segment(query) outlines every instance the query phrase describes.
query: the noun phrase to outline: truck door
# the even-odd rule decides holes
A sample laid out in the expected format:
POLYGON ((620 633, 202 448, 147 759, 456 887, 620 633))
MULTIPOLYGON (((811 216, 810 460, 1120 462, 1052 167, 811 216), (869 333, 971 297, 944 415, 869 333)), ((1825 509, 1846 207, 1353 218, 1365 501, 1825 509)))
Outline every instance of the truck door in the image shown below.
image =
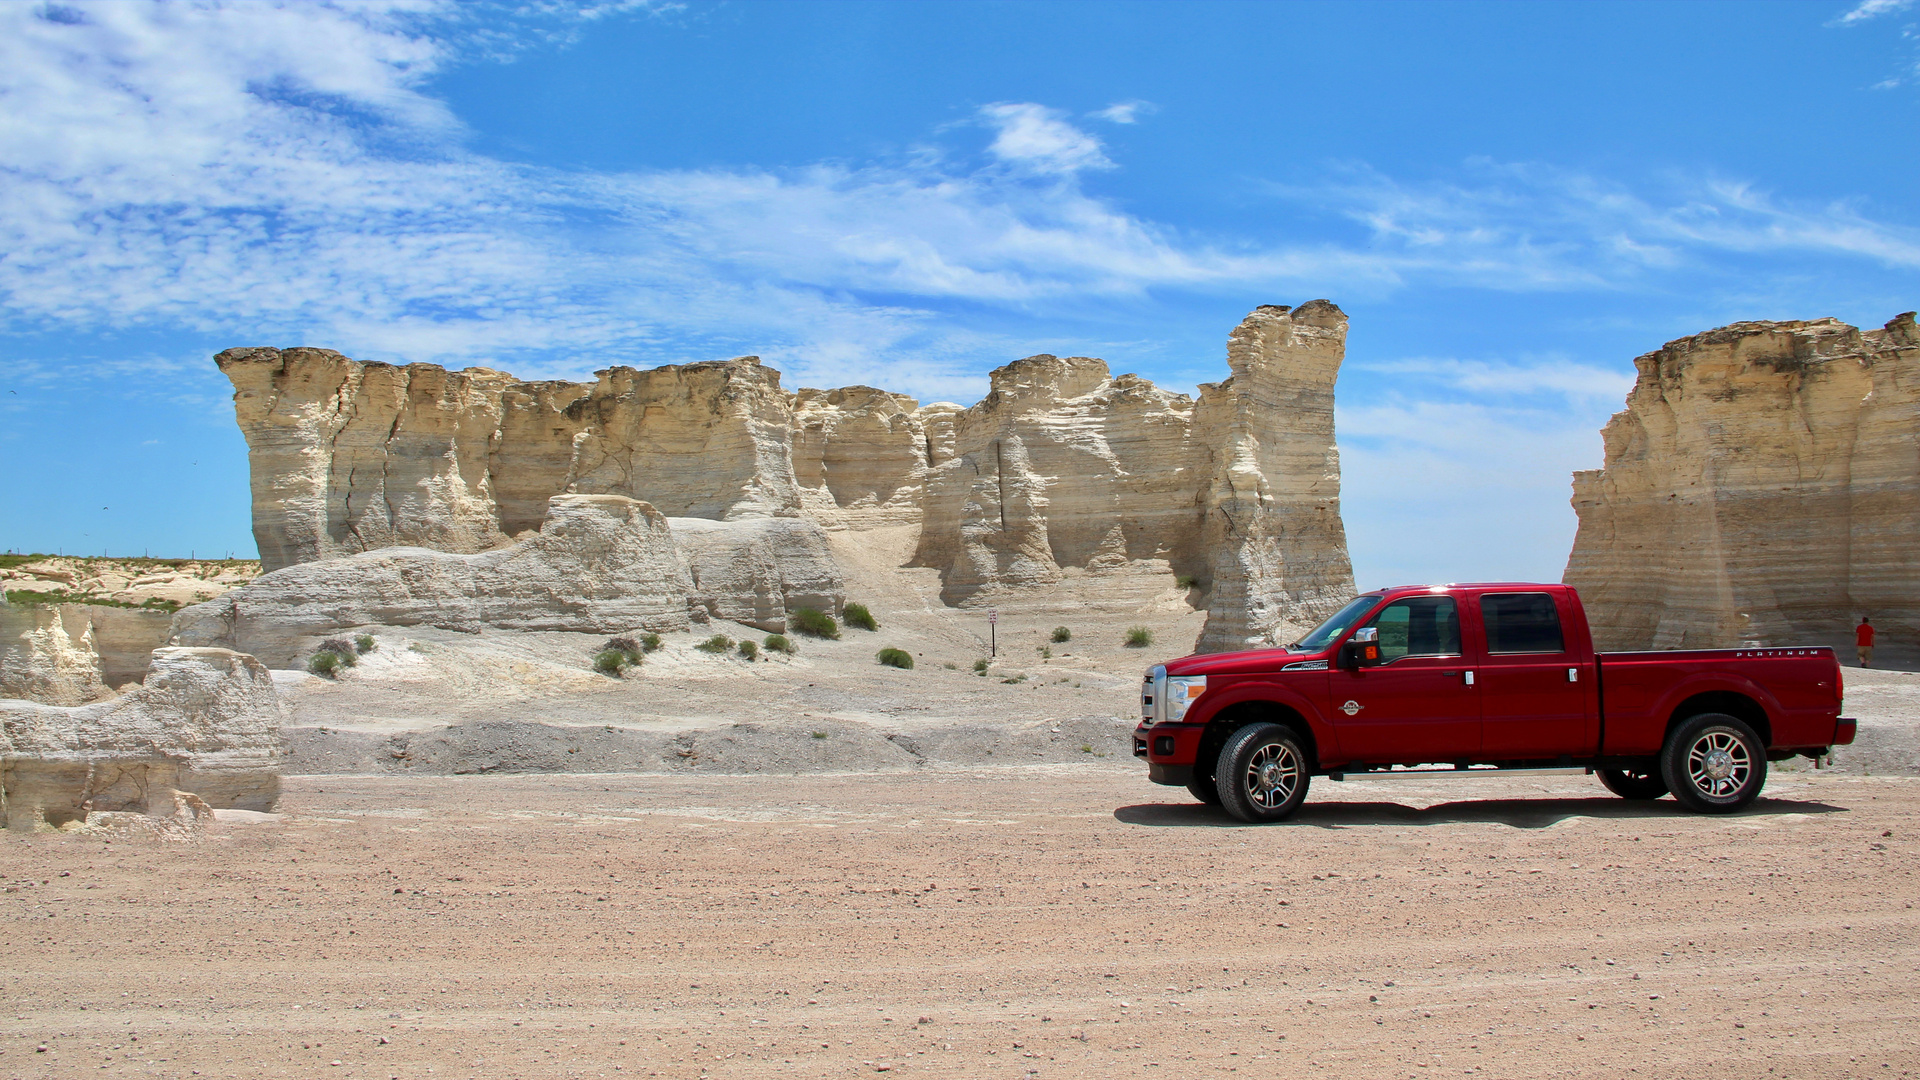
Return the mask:
POLYGON ((1573 622, 1555 594, 1541 591, 1486 592, 1477 597, 1480 704, 1482 712, 1482 755, 1488 760, 1539 759, 1593 753, 1596 727, 1590 706, 1593 669, 1587 649, 1577 651, 1565 628, 1573 622))
POLYGON ((1479 751, 1481 719, 1478 692, 1465 677, 1467 666, 1463 653, 1458 605, 1453 596, 1433 594, 1404 597, 1388 604, 1363 625, 1378 628, 1382 662, 1375 667, 1329 671, 1331 714, 1342 755, 1368 763, 1409 763, 1442 762, 1474 758, 1479 751))

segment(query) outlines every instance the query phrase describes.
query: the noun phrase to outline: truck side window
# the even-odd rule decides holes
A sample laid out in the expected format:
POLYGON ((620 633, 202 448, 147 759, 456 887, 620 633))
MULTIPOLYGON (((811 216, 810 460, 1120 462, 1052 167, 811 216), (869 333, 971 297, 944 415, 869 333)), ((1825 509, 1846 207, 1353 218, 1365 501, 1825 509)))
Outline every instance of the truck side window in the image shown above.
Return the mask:
POLYGON ((1546 593, 1485 594, 1479 599, 1489 654, 1536 653, 1557 653, 1565 651, 1561 626, 1555 603, 1551 595, 1546 593))
POLYGON ((1386 607, 1366 625, 1378 628, 1382 662, 1386 663, 1407 656, 1449 656, 1461 654, 1459 621, 1455 599, 1447 596, 1414 596, 1397 600, 1386 607))

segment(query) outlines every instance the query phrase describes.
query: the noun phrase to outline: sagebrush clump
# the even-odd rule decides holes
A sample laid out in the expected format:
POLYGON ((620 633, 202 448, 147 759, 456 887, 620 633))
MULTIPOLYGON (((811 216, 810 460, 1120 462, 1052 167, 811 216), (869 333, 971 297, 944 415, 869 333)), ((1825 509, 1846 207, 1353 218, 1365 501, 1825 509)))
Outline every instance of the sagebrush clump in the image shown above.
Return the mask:
POLYGON ((595 670, 611 677, 620 678, 624 669, 633 662, 629 654, 621 649, 610 648, 600 651, 593 659, 593 666, 595 670))
POLYGON ((856 603, 849 603, 843 606, 842 621, 848 626, 877 632, 878 624, 871 612, 864 604, 856 603))
POLYGON ((1051 641, 1054 643, 1064 643, 1070 641, 1072 636, 1071 630, 1065 626, 1059 626, 1054 628, 1051 634, 1051 641))
POLYGON ((735 644, 733 640, 722 634, 716 634, 708 639, 695 645, 695 649, 714 654, 723 653, 733 648, 735 644))
POLYGON ((643 646, 632 637, 623 637, 609 638, 601 648, 605 651, 618 651, 626 657, 629 663, 637 665, 643 662, 644 656, 643 646))
POLYGON ((912 655, 908 652, 898 648, 888 647, 880 649, 876 655, 877 662, 882 665, 903 669, 913 669, 914 663, 912 655))
POLYGON ((737 651, 740 656, 749 661, 757 660, 759 653, 759 646, 751 640, 741 640, 737 646, 737 651))
POLYGON ((374 652, 378 647, 375 637, 370 634, 360 634, 353 640, 357 653, 364 654, 374 652))
POLYGON ((639 641, 644 652, 651 652, 656 651, 662 647, 662 639, 658 633, 648 632, 640 636, 639 641))
POLYGON ((789 638, 779 634, 770 634, 763 640, 763 647, 770 652, 791 655, 797 651, 789 638))
POLYGON ((1124 646, 1131 648, 1142 648, 1152 645, 1155 636, 1147 626, 1135 626, 1127 629, 1124 640, 1124 646))
POLYGON ((791 629, 801 634, 826 639, 838 639, 840 635, 839 625, 832 616, 813 608, 802 607, 795 609, 789 613, 788 621, 791 629))

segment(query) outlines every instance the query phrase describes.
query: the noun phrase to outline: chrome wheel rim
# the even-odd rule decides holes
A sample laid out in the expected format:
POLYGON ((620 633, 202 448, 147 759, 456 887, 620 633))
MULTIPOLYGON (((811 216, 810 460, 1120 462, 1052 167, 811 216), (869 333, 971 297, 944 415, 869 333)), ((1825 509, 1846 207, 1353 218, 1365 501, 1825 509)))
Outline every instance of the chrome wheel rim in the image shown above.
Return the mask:
POLYGON ((1713 729, 1701 734, 1689 749, 1687 764, 1690 780, 1698 791, 1707 796, 1721 798, 1733 796, 1745 787, 1752 773, 1753 763, 1747 746, 1737 735, 1725 729, 1713 729))
POLYGON ((1270 811, 1280 809, 1291 799, 1298 786, 1302 773, 1300 760, 1291 747, 1283 743, 1274 743, 1259 747, 1249 761, 1245 778, 1246 789, 1251 802, 1258 808, 1270 811))

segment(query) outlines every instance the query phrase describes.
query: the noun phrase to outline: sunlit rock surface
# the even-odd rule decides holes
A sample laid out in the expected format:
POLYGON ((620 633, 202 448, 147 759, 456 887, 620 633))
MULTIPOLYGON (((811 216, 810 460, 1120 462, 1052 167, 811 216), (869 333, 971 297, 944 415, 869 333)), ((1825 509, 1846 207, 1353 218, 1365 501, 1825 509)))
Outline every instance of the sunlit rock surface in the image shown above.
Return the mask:
POLYGON ((1605 468, 1574 474, 1574 504, 1581 522, 1564 580, 1580 590, 1601 649, 1732 647, 1747 643, 1834 645, 1851 660, 1852 628, 1864 614, 1877 626, 1881 659, 1914 661, 1920 621, 1920 338, 1909 312, 1865 333, 1837 320, 1739 323, 1675 341, 1636 360, 1637 385, 1604 430, 1605 468))

